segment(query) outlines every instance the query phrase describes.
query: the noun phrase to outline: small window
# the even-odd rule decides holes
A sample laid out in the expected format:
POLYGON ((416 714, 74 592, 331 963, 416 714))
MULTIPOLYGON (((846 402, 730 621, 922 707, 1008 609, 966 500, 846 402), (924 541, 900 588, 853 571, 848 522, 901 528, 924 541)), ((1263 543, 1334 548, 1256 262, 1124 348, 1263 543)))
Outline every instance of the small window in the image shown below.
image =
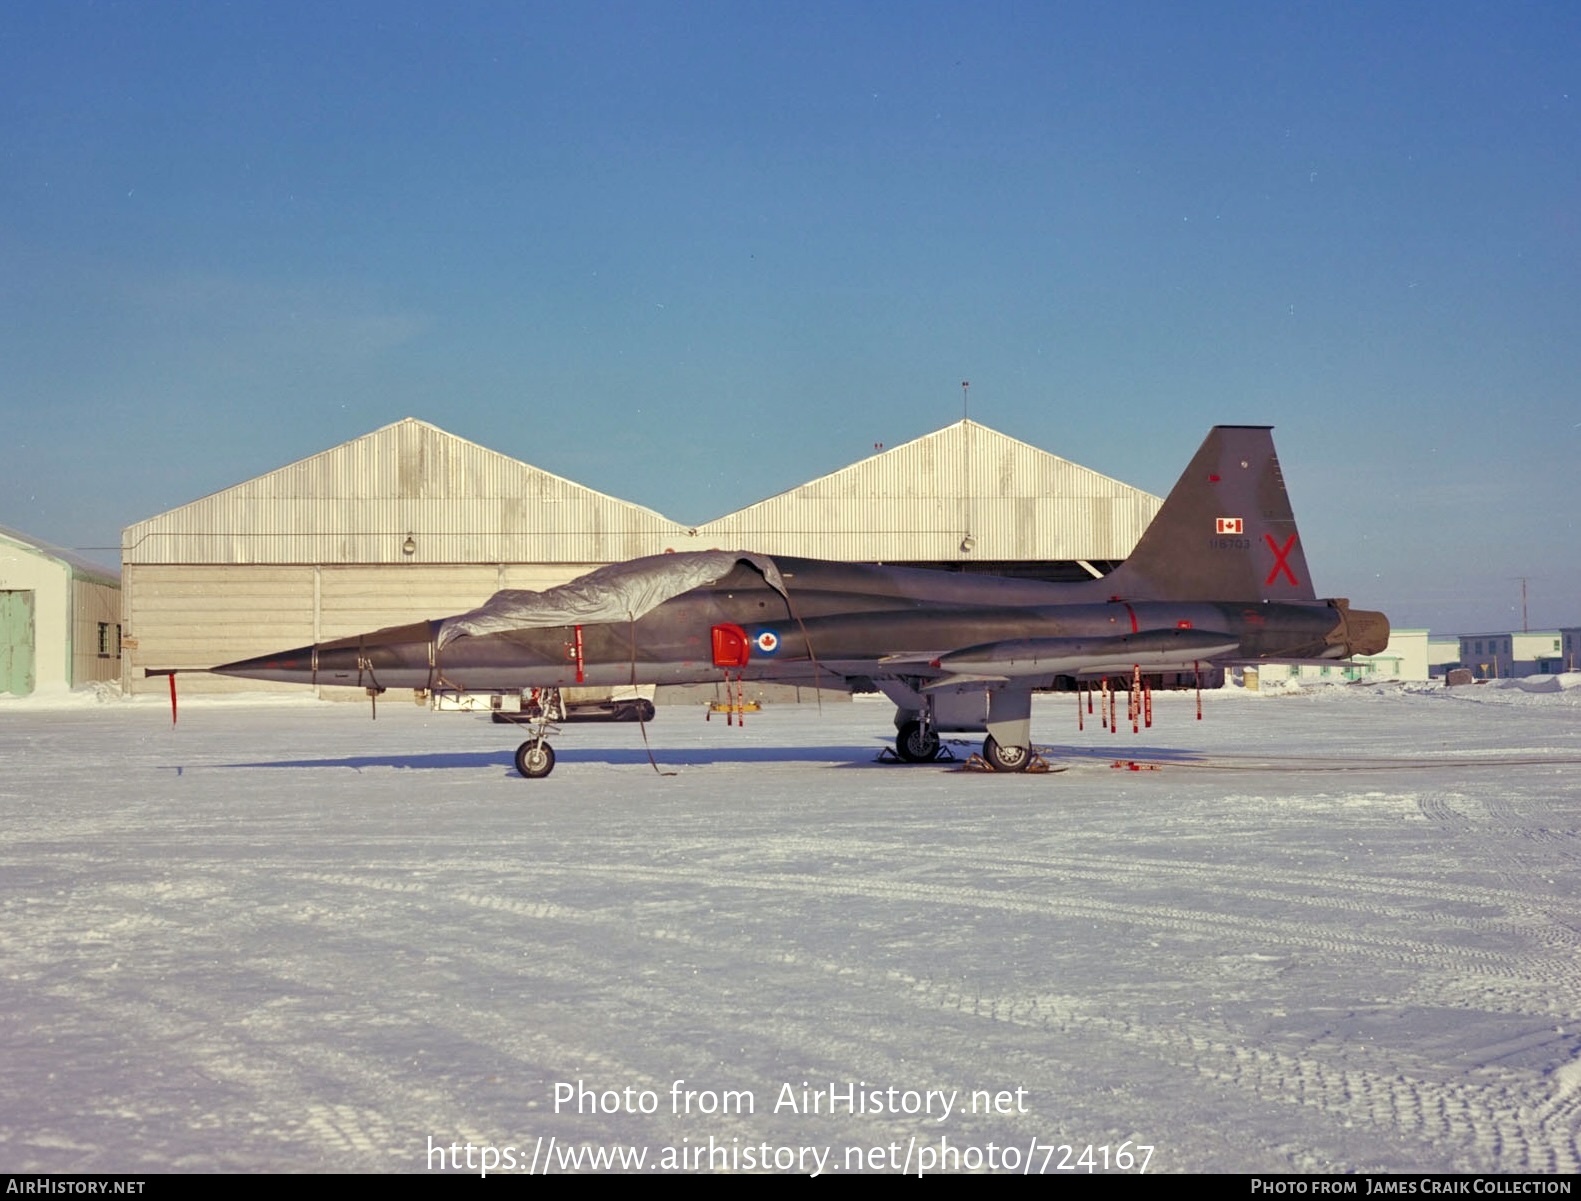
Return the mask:
POLYGON ((110 643, 110 630, 109 623, 101 622, 97 624, 97 653, 100 658, 111 658, 110 643))

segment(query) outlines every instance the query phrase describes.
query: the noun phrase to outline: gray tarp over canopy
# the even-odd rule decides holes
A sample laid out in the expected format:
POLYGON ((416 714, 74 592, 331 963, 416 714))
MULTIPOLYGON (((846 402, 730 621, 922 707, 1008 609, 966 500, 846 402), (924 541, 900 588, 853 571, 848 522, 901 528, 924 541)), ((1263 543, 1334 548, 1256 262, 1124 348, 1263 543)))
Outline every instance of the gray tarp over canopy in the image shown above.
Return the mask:
POLYGON ((692 589, 717 582, 731 572, 739 562, 746 562, 762 574, 766 582, 788 600, 787 590, 777 566, 769 556, 747 552, 705 551, 654 555, 604 566, 565 584, 544 591, 504 590, 495 593, 482 607, 443 621, 437 640, 441 648, 460 636, 479 636, 525 629, 635 621, 666 601, 692 589))

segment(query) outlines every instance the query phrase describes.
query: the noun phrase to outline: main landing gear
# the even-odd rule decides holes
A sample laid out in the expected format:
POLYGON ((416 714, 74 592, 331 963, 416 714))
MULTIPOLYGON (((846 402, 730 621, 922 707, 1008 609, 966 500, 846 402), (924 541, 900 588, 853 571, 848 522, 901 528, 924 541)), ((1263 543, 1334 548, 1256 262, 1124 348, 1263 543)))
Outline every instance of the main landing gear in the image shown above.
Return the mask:
MULTIPOLYGON (((903 762, 912 763, 933 762, 942 757, 951 757, 932 726, 920 720, 908 720, 899 727, 895 745, 895 756, 903 762)), ((988 735, 983 744, 981 756, 972 756, 968 761, 969 765, 975 763, 980 771, 983 766, 995 772, 1013 773, 1026 771, 1040 761, 1030 747, 1015 745, 1002 745, 992 735, 988 735)))
POLYGON ((1002 746, 991 734, 985 738, 982 750, 982 756, 992 770, 1000 772, 1021 772, 1027 770, 1035 756, 1029 747, 1021 746, 1002 746))
POLYGON ((969 754, 962 765, 966 770, 1002 773, 1044 772, 1051 769, 1033 747, 1030 728, 1032 689, 1012 683, 973 692, 967 684, 945 689, 925 678, 887 677, 878 684, 897 707, 894 719, 897 735, 892 753, 886 748, 881 758, 909 763, 924 763, 956 758, 941 742, 940 731, 981 731, 986 735, 979 753, 969 754))
POLYGON ((933 727, 917 720, 910 720, 901 725, 898 731, 895 746, 897 757, 906 762, 917 763, 934 761, 941 753, 941 742, 933 727))

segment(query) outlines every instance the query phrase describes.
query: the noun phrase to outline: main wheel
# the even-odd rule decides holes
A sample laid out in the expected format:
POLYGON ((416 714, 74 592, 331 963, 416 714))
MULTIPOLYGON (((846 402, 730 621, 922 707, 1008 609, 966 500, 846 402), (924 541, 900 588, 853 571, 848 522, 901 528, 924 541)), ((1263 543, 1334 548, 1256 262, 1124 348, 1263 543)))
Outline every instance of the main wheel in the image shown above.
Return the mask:
POLYGON ((515 766, 522 776, 529 779, 544 778, 552 772, 555 762, 555 754, 549 743, 540 739, 533 739, 520 744, 515 753, 515 766))
POLYGON ((908 721, 900 727, 896 741, 896 753, 903 760, 909 762, 929 762, 934 760, 940 752, 940 740, 932 728, 925 728, 919 721, 908 721))
POLYGON ((1018 772, 1026 770, 1030 763, 1032 755, 1029 747, 1019 746, 1001 746, 990 734, 985 740, 982 750, 983 757, 993 770, 1003 772, 1018 772))

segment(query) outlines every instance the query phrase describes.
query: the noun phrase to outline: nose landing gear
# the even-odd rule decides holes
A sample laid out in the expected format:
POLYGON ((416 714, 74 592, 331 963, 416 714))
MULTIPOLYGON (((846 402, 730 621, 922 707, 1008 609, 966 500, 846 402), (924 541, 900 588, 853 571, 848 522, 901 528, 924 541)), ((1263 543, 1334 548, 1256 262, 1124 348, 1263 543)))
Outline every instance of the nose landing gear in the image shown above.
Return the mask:
POLYGON ((550 689, 541 694, 534 689, 532 706, 526 710, 532 715, 532 735, 515 750, 514 761, 517 771, 526 779, 538 779, 546 777, 553 771, 556 759, 555 752, 546 737, 549 732, 559 733, 558 727, 552 723, 564 714, 565 709, 559 689, 550 689))
POLYGON ((555 762, 555 754, 552 747, 541 735, 522 743, 515 752, 514 761, 518 772, 527 779, 536 779, 546 777, 552 772, 555 762))

